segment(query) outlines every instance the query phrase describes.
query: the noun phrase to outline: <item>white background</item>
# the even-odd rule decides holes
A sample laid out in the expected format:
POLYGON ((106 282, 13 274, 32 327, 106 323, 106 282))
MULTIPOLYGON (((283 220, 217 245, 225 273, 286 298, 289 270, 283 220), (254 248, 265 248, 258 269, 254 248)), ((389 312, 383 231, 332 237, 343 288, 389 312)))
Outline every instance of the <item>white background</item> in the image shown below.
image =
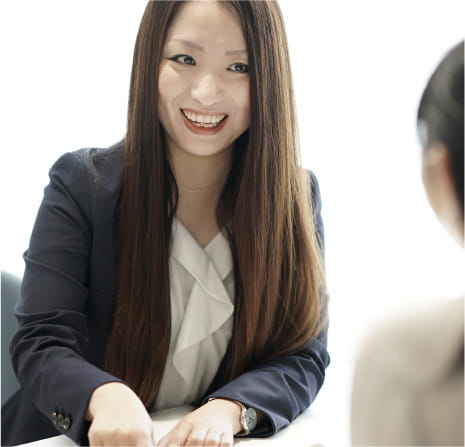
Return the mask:
MULTIPOLYGON (((382 318, 395 314, 406 308, 425 306, 438 297, 454 297, 463 290, 463 252, 435 220, 422 189, 420 173, 420 150, 416 139, 415 119, 417 104, 428 77, 444 53, 464 36, 465 3, 461 0, 420 0, 348 1, 280 0, 287 28, 298 109, 303 164, 315 172, 320 181, 326 230, 326 259, 331 301, 330 347, 335 375, 338 365, 350 364, 359 345, 360 337, 382 318)), ((2 201, 1 268, 22 276, 22 252, 27 248, 29 236, 51 164, 63 153, 87 146, 107 146, 121 139, 125 132, 126 110, 133 47, 145 0, 5 0, 0 4, 1 78, 1 179, 2 201)))

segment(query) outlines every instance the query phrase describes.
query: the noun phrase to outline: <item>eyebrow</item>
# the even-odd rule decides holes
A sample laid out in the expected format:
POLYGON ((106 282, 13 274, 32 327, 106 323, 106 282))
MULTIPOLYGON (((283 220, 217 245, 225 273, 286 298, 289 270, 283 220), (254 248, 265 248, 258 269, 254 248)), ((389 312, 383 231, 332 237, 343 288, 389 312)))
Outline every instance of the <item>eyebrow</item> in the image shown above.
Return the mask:
MULTIPOLYGON (((204 51, 204 47, 198 44, 188 40, 180 39, 170 39, 173 41, 179 42, 193 49, 200 51, 204 51)), ((244 49, 236 49, 232 50, 227 50, 224 55, 239 55, 246 54, 248 50, 244 49)))

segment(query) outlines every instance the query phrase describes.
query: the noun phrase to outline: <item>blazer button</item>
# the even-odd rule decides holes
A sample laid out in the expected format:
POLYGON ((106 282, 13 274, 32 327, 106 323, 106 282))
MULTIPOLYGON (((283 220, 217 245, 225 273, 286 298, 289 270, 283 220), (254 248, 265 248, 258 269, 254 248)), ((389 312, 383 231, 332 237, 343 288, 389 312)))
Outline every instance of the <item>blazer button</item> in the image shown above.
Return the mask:
POLYGON ((63 421, 62 428, 65 431, 67 431, 69 428, 71 424, 71 422, 69 418, 67 417, 65 417, 63 421))
POLYGON ((55 426, 57 425, 57 420, 58 416, 57 412, 54 411, 51 416, 52 417, 52 421, 55 426))
POLYGON ((57 424, 58 428, 63 428, 64 416, 62 414, 58 414, 56 426, 57 424))

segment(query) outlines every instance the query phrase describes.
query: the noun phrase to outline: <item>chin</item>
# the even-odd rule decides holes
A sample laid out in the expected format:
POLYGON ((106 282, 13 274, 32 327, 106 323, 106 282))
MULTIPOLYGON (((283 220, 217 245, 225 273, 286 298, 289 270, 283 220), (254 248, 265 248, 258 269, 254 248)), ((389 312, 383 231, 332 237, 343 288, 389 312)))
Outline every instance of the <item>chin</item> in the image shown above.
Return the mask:
POLYGON ((199 147, 196 151, 196 149, 189 148, 191 149, 185 149, 183 150, 193 156, 203 157, 207 157, 217 155, 222 153, 228 150, 228 147, 211 149, 211 150, 207 149, 204 147, 199 147))

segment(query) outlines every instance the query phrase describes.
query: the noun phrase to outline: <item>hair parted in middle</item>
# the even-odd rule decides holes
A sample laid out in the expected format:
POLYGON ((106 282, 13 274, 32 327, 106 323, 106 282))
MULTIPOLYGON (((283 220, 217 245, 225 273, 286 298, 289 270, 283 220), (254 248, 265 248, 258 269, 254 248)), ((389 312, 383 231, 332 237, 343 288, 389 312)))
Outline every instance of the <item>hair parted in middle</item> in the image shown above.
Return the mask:
MULTIPOLYGON (((299 167, 297 129, 287 41, 282 17, 277 1, 219 1, 240 22, 247 46, 249 62, 251 117, 249 129, 235 141, 233 164, 217 208, 217 218, 220 228, 230 221, 229 239, 234 262, 235 304, 234 323, 224 384, 260 363, 296 351, 321 331, 324 324, 322 314, 325 285, 321 251, 316 234, 307 173, 299 167)), ((185 1, 156 1, 147 3, 135 45, 130 89, 127 132, 124 145, 120 200, 120 216, 118 234, 118 260, 114 318, 106 355, 106 368, 132 387, 148 408, 153 403, 162 379, 170 341, 170 291, 168 262, 170 253, 171 225, 176 211, 178 191, 169 163, 169 159, 157 108, 158 102, 157 80, 166 35, 172 21, 185 1)))

